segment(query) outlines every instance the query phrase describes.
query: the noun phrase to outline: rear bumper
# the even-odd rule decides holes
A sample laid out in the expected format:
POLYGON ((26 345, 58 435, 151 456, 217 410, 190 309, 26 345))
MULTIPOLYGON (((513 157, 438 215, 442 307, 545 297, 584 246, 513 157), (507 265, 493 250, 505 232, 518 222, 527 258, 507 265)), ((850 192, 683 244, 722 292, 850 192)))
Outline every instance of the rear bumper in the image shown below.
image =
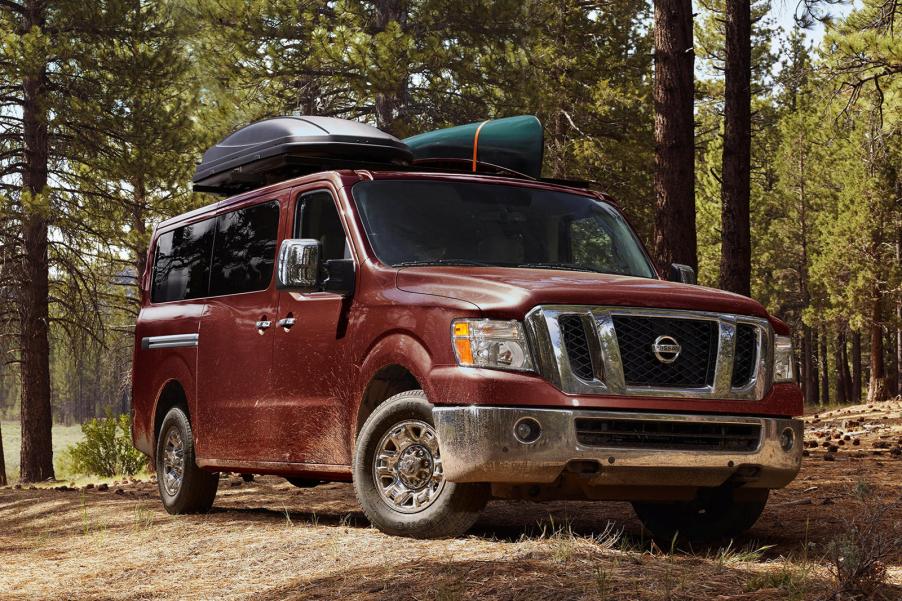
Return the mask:
POLYGON ((780 488, 791 482, 800 469, 803 437, 801 420, 793 419, 737 416, 634 413, 613 411, 466 406, 435 407, 433 414, 441 449, 443 472, 448 481, 524 484, 551 484, 567 471, 581 474, 588 486, 644 486, 715 487, 730 481, 752 488, 780 488), (626 420, 659 428, 663 422, 676 429, 685 424, 761 427, 757 447, 752 443, 749 450, 665 448, 639 448, 643 444, 617 443, 604 446, 580 443, 576 426, 576 419, 626 420), (533 443, 523 443, 514 435, 514 428, 522 418, 532 418, 541 425, 541 434, 533 443), (792 431, 793 445, 786 451, 781 445, 781 435, 787 430, 792 431))

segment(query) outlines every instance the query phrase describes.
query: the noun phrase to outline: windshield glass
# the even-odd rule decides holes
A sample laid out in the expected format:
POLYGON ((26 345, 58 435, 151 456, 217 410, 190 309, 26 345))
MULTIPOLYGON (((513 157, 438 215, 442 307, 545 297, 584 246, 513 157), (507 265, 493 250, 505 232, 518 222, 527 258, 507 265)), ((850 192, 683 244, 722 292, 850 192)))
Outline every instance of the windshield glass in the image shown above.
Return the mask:
POLYGON ((447 181, 378 180, 356 183, 353 192, 368 239, 380 261, 390 266, 423 265, 481 265, 581 270, 653 278, 655 273, 633 232, 616 210, 587 196, 511 185, 447 181))

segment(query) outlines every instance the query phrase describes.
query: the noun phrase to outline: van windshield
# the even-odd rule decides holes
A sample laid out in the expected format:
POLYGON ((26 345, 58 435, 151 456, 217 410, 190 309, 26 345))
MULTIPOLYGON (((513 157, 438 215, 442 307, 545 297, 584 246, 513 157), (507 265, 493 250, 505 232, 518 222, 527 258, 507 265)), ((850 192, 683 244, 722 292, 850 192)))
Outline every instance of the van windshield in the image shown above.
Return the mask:
POLYGON ((473 265, 577 270, 653 278, 655 273, 635 234, 616 210, 587 196, 512 185, 452 181, 377 180, 357 183, 352 190, 367 237, 378 259, 389 266, 432 265, 473 265))

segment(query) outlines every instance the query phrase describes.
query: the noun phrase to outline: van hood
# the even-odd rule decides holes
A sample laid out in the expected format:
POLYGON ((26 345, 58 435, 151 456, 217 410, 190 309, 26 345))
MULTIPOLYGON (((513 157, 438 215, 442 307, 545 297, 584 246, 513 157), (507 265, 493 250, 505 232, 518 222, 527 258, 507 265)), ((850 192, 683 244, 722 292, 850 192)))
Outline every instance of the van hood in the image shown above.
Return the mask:
POLYGON ((761 304, 747 297, 711 288, 653 279, 607 274, 546 269, 438 266, 401 268, 397 274, 397 286, 401 291, 456 299, 474 304, 490 317, 521 319, 536 305, 565 304, 680 309, 739 314, 767 318, 767 312, 761 304))

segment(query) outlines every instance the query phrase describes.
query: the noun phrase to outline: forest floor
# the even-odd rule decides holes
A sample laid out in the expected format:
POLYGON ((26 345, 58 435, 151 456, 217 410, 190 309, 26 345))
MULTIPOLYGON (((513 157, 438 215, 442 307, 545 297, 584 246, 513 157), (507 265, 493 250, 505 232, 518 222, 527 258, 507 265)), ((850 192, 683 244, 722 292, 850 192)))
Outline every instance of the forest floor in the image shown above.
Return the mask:
POLYGON ((840 583, 830 568, 831 546, 853 534, 842 555, 848 558, 876 543, 890 544, 875 568, 887 571, 875 598, 902 599, 902 546, 899 537, 902 507, 902 401, 838 409, 808 418, 806 440, 812 445, 798 478, 787 489, 774 492, 762 517, 746 536, 726 546, 663 550, 645 538, 627 503, 552 503, 492 502, 469 536, 451 540, 421 541, 385 536, 367 524, 348 484, 329 484, 310 489, 296 489, 280 478, 264 477, 248 484, 233 476, 224 476, 213 512, 200 516, 168 516, 158 501, 155 483, 145 480, 90 487, 0 489, 0 599, 179 599, 411 599, 426 600, 487 599, 820 599, 832 598, 840 583))

